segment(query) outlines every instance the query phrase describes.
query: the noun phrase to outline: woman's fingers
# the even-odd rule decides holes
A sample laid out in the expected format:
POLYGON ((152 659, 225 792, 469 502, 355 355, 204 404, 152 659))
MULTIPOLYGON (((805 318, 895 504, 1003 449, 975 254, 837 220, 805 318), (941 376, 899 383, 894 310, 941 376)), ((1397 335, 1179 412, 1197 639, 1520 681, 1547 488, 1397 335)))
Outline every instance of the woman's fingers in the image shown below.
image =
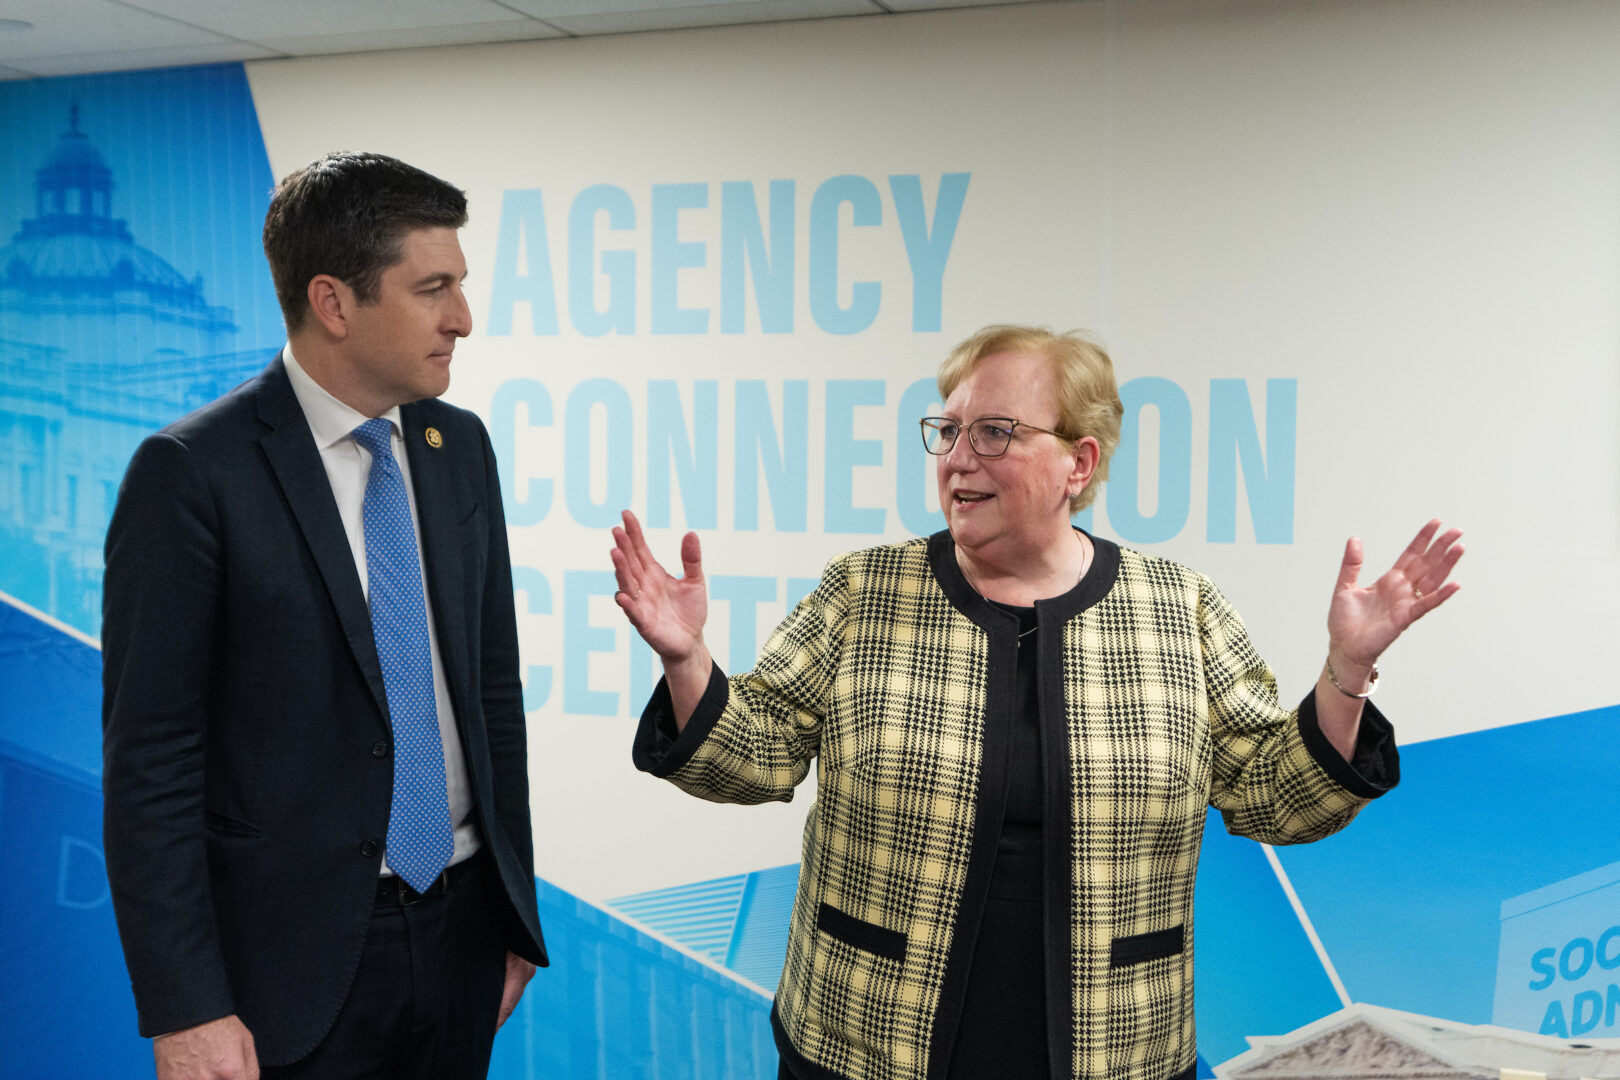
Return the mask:
POLYGON ((701 581, 703 576, 701 561, 701 546, 697 533, 688 531, 683 538, 681 548, 681 555, 684 577, 691 581, 701 581))
POLYGON ((1362 544, 1358 537, 1350 537, 1346 543, 1336 587, 1341 590, 1354 587, 1358 581, 1363 562, 1362 544))

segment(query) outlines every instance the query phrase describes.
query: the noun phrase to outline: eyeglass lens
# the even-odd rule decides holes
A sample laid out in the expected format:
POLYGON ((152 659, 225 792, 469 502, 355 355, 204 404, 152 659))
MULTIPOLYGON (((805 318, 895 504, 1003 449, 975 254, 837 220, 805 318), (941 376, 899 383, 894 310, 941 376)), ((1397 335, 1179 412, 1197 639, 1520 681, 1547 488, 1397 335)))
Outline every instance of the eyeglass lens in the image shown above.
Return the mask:
MULTIPOLYGON (((975 451, 982 456, 998 456, 1004 452, 1011 440, 1014 424, 1000 418, 981 418, 966 426, 970 442, 975 451)), ((958 423, 940 418, 930 418, 921 425, 926 449, 930 454, 945 455, 952 450, 963 428, 958 423)))

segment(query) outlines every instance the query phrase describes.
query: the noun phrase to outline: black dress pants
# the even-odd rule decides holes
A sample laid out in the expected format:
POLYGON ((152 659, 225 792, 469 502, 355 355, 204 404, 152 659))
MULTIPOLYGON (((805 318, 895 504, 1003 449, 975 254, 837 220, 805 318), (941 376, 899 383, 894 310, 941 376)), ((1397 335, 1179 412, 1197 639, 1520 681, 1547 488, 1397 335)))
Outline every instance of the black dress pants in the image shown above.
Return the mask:
POLYGON ((380 879, 376 904, 355 979, 331 1031, 306 1058, 289 1065, 262 1069, 263 1080, 483 1080, 487 1073, 504 980, 506 948, 500 931, 503 897, 490 856, 482 852, 448 869, 425 893, 417 894, 396 877, 380 879))

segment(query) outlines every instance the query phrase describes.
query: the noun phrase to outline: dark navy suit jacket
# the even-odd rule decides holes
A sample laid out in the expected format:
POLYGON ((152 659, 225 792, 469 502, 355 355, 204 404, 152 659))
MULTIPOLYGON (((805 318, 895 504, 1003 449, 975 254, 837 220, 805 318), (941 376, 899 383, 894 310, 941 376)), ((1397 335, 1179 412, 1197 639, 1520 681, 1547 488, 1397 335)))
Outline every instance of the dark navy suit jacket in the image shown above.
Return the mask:
MULTIPOLYGON (((279 357, 258 377, 146 440, 131 460, 108 531, 104 601, 104 837, 108 875, 143 1035, 155 1035, 236 1013, 253 1033, 261 1064, 281 1064, 305 1056, 330 1029, 354 976, 372 909, 391 802, 393 759, 385 692, 364 593, 319 453, 279 357)), ((402 422, 417 504, 427 585, 482 837, 505 887, 508 948, 535 963, 546 963, 535 899, 523 714, 508 546, 494 457, 484 425, 471 413, 430 399, 403 407, 402 422)))

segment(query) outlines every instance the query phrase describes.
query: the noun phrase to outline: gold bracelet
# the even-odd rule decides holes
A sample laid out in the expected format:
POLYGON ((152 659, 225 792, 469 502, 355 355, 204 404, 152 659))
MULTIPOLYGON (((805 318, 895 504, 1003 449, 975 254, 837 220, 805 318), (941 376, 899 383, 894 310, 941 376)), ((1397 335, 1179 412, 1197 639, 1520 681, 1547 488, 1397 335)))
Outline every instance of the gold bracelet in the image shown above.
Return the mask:
POLYGON ((1330 657, 1326 663, 1326 672, 1332 684, 1342 695, 1357 699, 1366 699, 1370 697, 1377 687, 1379 676, 1379 671, 1376 664, 1372 666, 1369 683, 1365 692, 1359 693, 1351 692, 1340 684, 1333 669, 1330 657))

